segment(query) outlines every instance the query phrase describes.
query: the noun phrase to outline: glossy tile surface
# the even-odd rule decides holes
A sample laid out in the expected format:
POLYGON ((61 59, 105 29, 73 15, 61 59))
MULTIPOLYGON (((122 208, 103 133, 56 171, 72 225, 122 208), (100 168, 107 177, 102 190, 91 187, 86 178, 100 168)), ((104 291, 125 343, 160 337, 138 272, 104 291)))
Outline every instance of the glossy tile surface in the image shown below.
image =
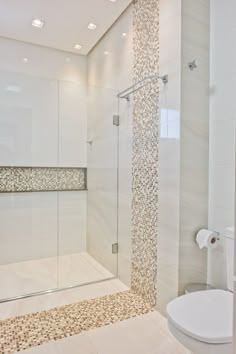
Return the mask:
POLYGON ((197 230, 207 226, 208 222, 208 188, 209 176, 208 172, 209 168, 209 80, 210 24, 209 20, 210 10, 210 0, 197 1, 189 0, 182 0, 181 63, 181 102, 180 165, 180 222, 179 275, 179 293, 182 294, 185 288, 188 283, 205 283, 207 279, 207 254, 205 250, 201 251, 196 245, 195 239, 197 230), (187 64, 195 59, 197 64, 196 70, 190 70, 187 64))
POLYGON ((131 184, 132 176, 132 118, 133 108, 131 102, 127 105, 126 101, 118 100, 116 96, 118 92, 130 86, 133 81, 133 46, 132 42, 133 36, 133 10, 131 5, 104 36, 88 55, 88 140, 94 140, 93 145, 88 147, 88 248, 90 253, 108 269, 112 272, 116 269, 117 258, 110 254, 110 244, 116 242, 117 230, 118 226, 119 251, 118 258, 118 269, 119 279, 129 285, 131 276, 131 210, 132 188, 131 184), (119 150, 118 152, 117 128, 112 125, 112 114, 120 114, 119 139, 119 150), (119 173, 118 200, 118 211, 119 217, 116 221, 117 201, 117 173, 119 173), (125 32, 127 35, 124 39, 121 34, 125 32), (108 50, 110 55, 102 54, 108 50), (116 169, 119 162, 119 170, 116 169))
POLYGON ((80 334, 91 329, 99 328, 107 325, 128 319, 152 311, 151 305, 144 302, 142 298, 131 291, 123 291, 115 294, 54 308, 47 311, 38 312, 1 321, 0 332, 0 351, 3 353, 12 353, 50 342, 56 340, 80 334))
POLYGON ((34 354, 60 354, 64 353, 77 354, 83 353, 84 354, 188 354, 187 350, 174 339, 168 330, 166 320, 157 312, 153 312, 148 314, 140 316, 114 324, 104 327, 86 332, 80 335, 64 339, 56 342, 52 342, 46 345, 24 351, 25 353, 34 354))
POLYGON ((176 0, 160 0, 160 74, 168 73, 169 77, 169 81, 168 85, 160 84, 160 112, 159 143, 159 196, 158 200, 159 222, 158 245, 157 270, 157 308, 161 313, 165 313, 167 303, 175 298, 178 293, 179 236, 179 205, 180 183, 180 81, 181 49, 181 37, 180 33, 181 25, 181 14, 180 1, 176 0))
POLYGON ((235 224, 234 207, 235 181, 235 135, 236 119, 235 115, 236 107, 235 93, 236 81, 236 72, 235 67, 227 66, 227 58, 231 58, 234 62, 236 58, 236 48, 232 44, 236 34, 234 15, 236 8, 236 4, 234 0, 229 0, 226 8, 221 1, 211 0, 211 45, 210 49, 211 53, 211 84, 210 107, 210 168, 209 211, 209 228, 216 230, 221 234, 221 240, 218 248, 209 253, 208 262, 208 282, 215 287, 227 289, 226 275, 227 263, 225 241, 225 231, 227 227, 231 227, 235 224))
POLYGON ((105 269, 105 268, 86 253, 78 253, 80 254, 75 254, 36 260, 29 261, 25 262, 13 263, 0 266, 0 281, 1 285, 0 292, 0 299, 3 299, 51 289, 59 288, 90 283, 115 277, 114 275, 105 269))
POLYGON ((117 279, 109 280, 88 285, 78 287, 53 293, 40 296, 33 296, 33 297, 10 302, 2 303, 0 305, 0 320, 28 314, 41 311, 48 310, 55 307, 71 304, 80 301, 92 299, 128 290, 128 287, 121 282, 117 279))

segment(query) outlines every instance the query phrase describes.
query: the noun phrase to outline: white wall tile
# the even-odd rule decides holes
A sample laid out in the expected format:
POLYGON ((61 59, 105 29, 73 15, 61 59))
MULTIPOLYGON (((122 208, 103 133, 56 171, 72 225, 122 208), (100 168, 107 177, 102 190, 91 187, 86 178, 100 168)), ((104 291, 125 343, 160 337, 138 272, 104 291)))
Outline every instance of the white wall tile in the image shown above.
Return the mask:
MULTIPOLYGON (((87 137, 86 115, 87 95, 86 87, 87 81, 87 61, 86 57, 11 40, 0 38, 0 45, 1 56, 0 63, 0 165, 47 166, 73 166, 86 167, 87 137), (22 62, 22 57, 28 57, 28 64, 22 62), (66 57, 70 57, 70 62, 66 61, 66 57), (13 91, 9 91, 9 87, 13 87, 13 91), (14 87, 19 91, 14 93, 14 87)), ((1 242, 0 263, 9 263, 49 257, 57 255, 58 232, 60 255, 79 252, 86 250, 86 213, 87 203, 86 192, 54 193, 42 193, 0 194, 1 219, 0 236, 1 242)))
POLYGON ((179 293, 182 294, 187 284, 193 282, 206 282, 207 274, 207 256, 206 252, 200 250, 197 246, 195 238, 198 230, 207 226, 208 216, 208 190, 209 148, 209 1, 192 1, 182 0, 181 65, 181 109, 180 158, 181 169, 180 194, 180 231, 179 276, 179 293), (188 63, 194 60, 197 62, 197 68, 192 72, 188 67, 188 63))
POLYGON ((234 195, 235 185, 234 187, 235 170, 233 165, 213 165, 212 175, 213 177, 211 181, 211 199, 213 206, 217 208, 234 209, 234 195))
POLYGON ((157 300, 157 306, 158 310, 164 313, 168 302, 178 296, 178 274, 179 252, 179 210, 180 144, 180 53, 181 12, 180 1, 176 0, 160 1, 160 74, 168 73, 169 81, 167 85, 160 84, 160 108, 161 112, 160 121, 159 160, 159 206, 158 213, 159 221, 158 244, 158 261, 157 300))
POLYGON ((88 251, 115 275, 117 271, 117 256, 111 254, 111 244, 117 242, 117 235, 119 244, 118 267, 118 276, 125 284, 130 285, 131 259, 131 201, 132 197, 131 178, 132 127, 132 100, 129 104, 125 101, 120 100, 119 105, 116 96, 119 91, 124 89, 132 84, 132 5, 119 19, 88 56, 88 140, 92 140, 93 144, 88 149, 88 251), (119 151, 118 148, 118 129, 112 125, 112 115, 120 113, 119 142, 119 151), (117 170, 119 162, 119 185, 118 187, 117 170), (123 31, 128 34, 126 38, 122 38, 123 31), (104 52, 108 50, 109 54, 104 56, 104 52), (118 216, 117 221, 117 205, 119 205, 118 216))
POLYGON ((86 252, 87 246, 87 224, 86 220, 87 216, 87 191, 80 191, 78 192, 58 192, 58 229, 59 255, 61 256, 75 253, 86 252))
POLYGON ((212 159, 211 163, 215 165, 233 165, 235 160, 235 152, 234 148, 235 136, 235 120, 225 120, 217 121, 211 120, 211 159, 212 159))
POLYGON ((57 80, 48 80, 11 72, 1 72, 0 84, 2 93, 0 97, 0 121, 1 127, 0 132, 0 165, 10 165, 17 166, 21 165, 26 166, 56 166, 58 158, 58 84, 57 80), (5 91, 11 86, 15 86, 19 88, 20 92, 5 91), (42 145, 42 136, 45 142, 42 145))
POLYGON ((232 41, 236 34, 234 16, 233 14, 236 10, 236 5, 234 1, 230 0, 226 6, 219 0, 211 0, 211 85, 210 108, 210 172, 209 183, 210 187, 209 192, 209 227, 219 232, 222 238, 219 248, 209 253, 208 268, 208 281, 214 286, 221 288, 226 288, 226 255, 224 234, 226 228, 234 226, 234 208, 235 178, 235 135, 236 103, 234 94, 236 81, 236 72, 235 68, 228 64, 228 58, 233 61, 236 56, 236 51, 234 46, 232 46, 232 41))
POLYGON ((64 167, 69 166, 82 167, 86 167, 87 163, 87 142, 86 144, 87 136, 87 90, 86 86, 80 84, 63 81, 59 81, 59 86, 59 160, 59 165, 64 167))
POLYGON ((57 255, 57 193, 52 193, 27 193, 1 194, 0 199, 1 211, 0 216, 1 220, 0 237, 1 242, 0 255, 0 260, 1 264, 13 263, 42 258, 52 257, 57 255))

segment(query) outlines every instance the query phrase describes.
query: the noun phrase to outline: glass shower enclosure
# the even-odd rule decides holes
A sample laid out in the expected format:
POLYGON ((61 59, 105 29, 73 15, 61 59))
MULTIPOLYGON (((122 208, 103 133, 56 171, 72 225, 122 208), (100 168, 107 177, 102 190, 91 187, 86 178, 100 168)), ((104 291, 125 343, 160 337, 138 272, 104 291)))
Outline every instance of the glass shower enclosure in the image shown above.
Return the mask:
POLYGON ((116 93, 112 90, 96 87, 87 87, 76 82, 52 80, 13 72, 1 71, 0 76, 0 285, 0 302, 46 292, 88 284, 116 277, 117 273, 118 211, 118 127, 113 124, 113 115, 117 114, 118 104, 116 93))

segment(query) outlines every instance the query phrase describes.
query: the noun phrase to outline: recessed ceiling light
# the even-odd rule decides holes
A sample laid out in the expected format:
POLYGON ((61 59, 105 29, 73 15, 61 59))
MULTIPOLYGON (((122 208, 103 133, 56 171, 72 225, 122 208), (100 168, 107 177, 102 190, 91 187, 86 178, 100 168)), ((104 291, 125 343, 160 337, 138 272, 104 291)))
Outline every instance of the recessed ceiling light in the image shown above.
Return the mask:
POLYGON ((29 61, 30 60, 26 57, 22 58, 22 60, 23 63, 28 63, 29 61))
POLYGON ((111 2, 116 2, 116 0, 108 0, 111 2))
POLYGON ((123 32, 122 35, 123 38, 126 38, 128 34, 125 32, 123 32))
POLYGON ((32 26, 39 28, 43 28, 45 24, 45 22, 41 20, 36 18, 37 19, 33 19, 32 22, 32 26))
POLYGON ((104 51, 104 54, 105 56, 110 54, 110 52, 108 51, 104 51))
POLYGON ((80 50, 82 47, 81 45, 77 44, 75 44, 74 47, 74 49, 80 50))
POLYGON ((95 26, 97 25, 93 23, 89 23, 88 28, 88 29, 95 30, 97 26, 95 26))

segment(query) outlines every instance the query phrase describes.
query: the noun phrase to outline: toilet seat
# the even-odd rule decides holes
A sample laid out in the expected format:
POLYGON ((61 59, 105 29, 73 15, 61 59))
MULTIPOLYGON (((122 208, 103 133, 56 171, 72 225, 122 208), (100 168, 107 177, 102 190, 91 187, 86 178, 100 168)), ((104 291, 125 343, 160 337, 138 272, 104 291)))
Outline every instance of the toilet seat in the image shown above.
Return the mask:
POLYGON ((223 344, 232 343, 233 325, 233 295, 230 291, 216 290, 211 290, 207 291, 203 291, 185 295, 178 298, 169 303, 167 307, 168 320, 175 327, 186 335, 191 337, 196 340, 210 344, 223 344))

